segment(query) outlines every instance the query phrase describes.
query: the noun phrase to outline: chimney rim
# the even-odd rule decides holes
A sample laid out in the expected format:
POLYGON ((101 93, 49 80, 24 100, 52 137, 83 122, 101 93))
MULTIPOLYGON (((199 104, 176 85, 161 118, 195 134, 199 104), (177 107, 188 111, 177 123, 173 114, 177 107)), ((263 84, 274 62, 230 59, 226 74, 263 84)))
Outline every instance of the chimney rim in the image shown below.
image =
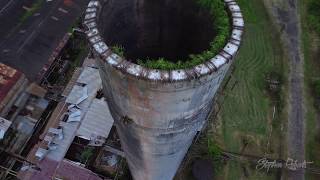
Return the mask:
POLYGON ((151 69, 129 61, 112 52, 111 50, 104 41, 100 34, 97 24, 97 20, 98 14, 101 9, 101 4, 100 0, 91 0, 88 5, 84 15, 84 19, 83 24, 85 28, 85 32, 90 45, 93 49, 95 54, 107 64, 124 73, 140 79, 155 81, 171 82, 191 80, 217 72, 221 68, 232 61, 239 49, 242 41, 242 36, 244 32, 244 21, 239 5, 233 0, 223 0, 231 17, 232 27, 229 39, 222 50, 212 58, 200 64, 196 65, 191 68, 183 69, 164 70, 158 69, 151 69))

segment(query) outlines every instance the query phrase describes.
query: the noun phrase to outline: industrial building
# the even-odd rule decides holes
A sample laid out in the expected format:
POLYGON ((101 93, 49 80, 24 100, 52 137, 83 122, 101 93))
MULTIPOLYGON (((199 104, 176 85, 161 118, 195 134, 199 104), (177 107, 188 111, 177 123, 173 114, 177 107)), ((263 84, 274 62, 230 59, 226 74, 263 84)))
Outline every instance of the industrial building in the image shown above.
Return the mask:
POLYGON ((31 162, 23 165, 19 173, 18 177, 25 180, 62 179, 96 180, 109 179, 106 176, 98 174, 92 170, 101 171, 111 174, 117 172, 119 162, 123 156, 121 151, 117 151, 116 147, 112 145, 114 130, 112 133, 113 123, 113 118, 108 110, 109 108, 104 98, 101 94, 102 82, 97 68, 90 58, 86 58, 82 67, 77 68, 68 84, 65 88, 62 94, 63 98, 58 104, 51 115, 39 138, 39 141, 28 154, 25 162, 31 162))
POLYGON ((47 91, 41 87, 34 83, 30 83, 24 74, 18 70, 4 64, 0 63, 0 135, 0 147, 2 150, 0 154, 1 162, 0 161, 1 170, 7 170, 0 172, 0 177, 3 178, 7 177, 16 163, 16 159, 7 154, 15 154, 15 156, 19 156, 27 145, 36 127, 42 119, 42 116, 49 103, 44 97, 45 97, 47 91))
MULTIPOLYGON (((135 44, 140 53, 146 48, 144 43, 150 43, 155 29, 150 30, 152 21, 149 17, 145 17, 143 13, 154 13, 153 9, 145 8, 147 1, 106 1, 92 0, 88 5, 85 16, 84 23, 88 40, 93 49, 99 68, 105 96, 115 123, 128 164, 133 177, 137 180, 168 180, 173 178, 195 136, 204 126, 214 103, 214 99, 217 91, 234 60, 240 46, 244 27, 244 21, 239 7, 234 0, 224 0, 232 25, 232 29, 229 40, 217 55, 203 63, 188 69, 160 70, 147 68, 114 53, 106 43, 106 37, 111 36, 115 38, 124 31, 129 31, 124 35, 124 43, 130 42, 136 32, 130 32, 137 30, 128 28, 123 23, 131 24, 130 17, 136 23, 140 23, 138 27, 143 35, 140 39, 141 44, 135 44)), ((167 31, 166 22, 159 20, 161 30, 167 31)), ((184 39, 186 43, 189 38, 197 37, 198 34, 188 34, 184 39)), ((165 1, 167 6, 174 1, 165 1)), ((184 2, 176 1, 182 6, 184 2)), ((158 6, 153 3, 149 6, 158 6)), ((166 34, 161 38, 167 38, 166 34)))
POLYGON ((24 74, 17 70, 4 64, 0 63, 0 84, 1 82, 0 91, 0 103, 1 101, 0 108, 0 113, 1 117, 3 117, 7 116, 10 111, 10 110, 14 103, 22 92, 24 91, 28 84, 28 81, 24 74))

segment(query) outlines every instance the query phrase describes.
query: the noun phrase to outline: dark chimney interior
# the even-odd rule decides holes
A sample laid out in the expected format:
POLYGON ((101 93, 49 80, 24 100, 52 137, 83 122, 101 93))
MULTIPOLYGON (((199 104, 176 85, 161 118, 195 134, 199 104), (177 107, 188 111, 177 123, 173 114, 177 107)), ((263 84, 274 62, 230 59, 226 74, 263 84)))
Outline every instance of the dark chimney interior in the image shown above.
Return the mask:
POLYGON ((164 58, 173 62, 177 62, 179 60, 183 61, 187 60, 190 54, 197 54, 209 48, 211 42, 214 38, 216 34, 214 28, 214 24, 213 19, 207 8, 200 7, 196 0, 108 0, 103 6, 102 12, 99 17, 100 29, 104 38, 106 43, 110 46, 118 45, 124 47, 124 55, 126 59, 135 62, 139 59, 143 60, 152 59, 164 58))

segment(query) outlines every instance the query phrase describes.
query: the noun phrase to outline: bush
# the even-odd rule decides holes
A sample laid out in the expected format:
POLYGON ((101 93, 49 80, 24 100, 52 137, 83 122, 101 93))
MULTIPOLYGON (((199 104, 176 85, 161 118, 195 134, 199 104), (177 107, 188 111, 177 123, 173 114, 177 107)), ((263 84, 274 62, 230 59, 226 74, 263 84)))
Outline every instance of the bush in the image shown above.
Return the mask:
POLYGON ((320 34, 320 1, 318 0, 310 0, 308 3, 308 22, 313 29, 319 34, 320 34))
POLYGON ((318 80, 314 82, 314 88, 315 96, 318 98, 320 98, 320 80, 318 80))
POLYGON ((214 140, 208 139, 208 147, 209 155, 212 157, 214 161, 220 160, 222 156, 222 152, 221 148, 213 141, 214 140))
POLYGON ((149 59, 143 60, 139 59, 137 62, 141 65, 149 68, 166 70, 179 69, 190 68, 194 66, 202 63, 212 58, 223 48, 227 41, 230 33, 230 24, 228 14, 225 8, 224 2, 221 0, 197 0, 200 6, 204 7, 209 9, 210 13, 213 17, 215 26, 214 28, 217 33, 217 35, 210 44, 210 48, 208 50, 196 55, 193 54, 189 55, 189 59, 185 62, 178 61, 177 63, 170 62, 170 61, 163 58, 155 59, 149 59))
POLYGON ((90 147, 86 147, 83 152, 82 152, 80 156, 81 159, 81 163, 86 164, 89 159, 91 158, 94 153, 93 154, 93 149, 90 147))
POLYGON ((118 55, 122 57, 124 57, 124 47, 119 45, 115 45, 111 47, 112 51, 118 55))

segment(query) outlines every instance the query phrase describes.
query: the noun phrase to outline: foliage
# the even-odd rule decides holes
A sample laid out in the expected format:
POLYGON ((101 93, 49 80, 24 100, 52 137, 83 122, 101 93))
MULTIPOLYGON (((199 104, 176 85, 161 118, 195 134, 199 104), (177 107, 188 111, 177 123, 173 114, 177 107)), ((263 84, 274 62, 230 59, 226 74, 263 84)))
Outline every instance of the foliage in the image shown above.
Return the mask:
POLYGON ((222 169, 224 161, 222 150, 215 141, 210 138, 207 139, 208 147, 208 151, 209 155, 212 159, 214 164, 214 172, 218 174, 222 169))
POLYGON ((230 26, 228 14, 225 8, 223 0, 197 0, 200 6, 209 9, 210 13, 213 17, 215 27, 214 28, 217 33, 217 35, 210 44, 209 50, 203 52, 195 55, 191 54, 186 62, 179 61, 175 63, 169 61, 163 58, 155 59, 138 60, 138 64, 149 68, 166 70, 179 69, 189 68, 202 63, 214 57, 224 46, 227 40, 228 36, 230 32, 230 26))
POLYGON ((320 34, 320 9, 319 11, 320 7, 320 1, 318 0, 310 0, 308 4, 308 22, 317 33, 320 34))
MULTIPOLYGON (((234 63, 235 68, 232 77, 224 90, 225 95, 217 100, 222 104, 221 109, 217 118, 216 129, 211 129, 220 136, 214 138, 219 140, 225 150, 233 152, 244 152, 247 154, 259 155, 267 153, 271 156, 277 156, 279 152, 277 148, 280 143, 283 143, 283 135, 282 125, 285 125, 286 113, 280 114, 276 114, 277 127, 271 126, 270 121, 270 111, 272 114, 272 110, 270 99, 266 94, 265 89, 265 74, 273 70, 282 74, 279 79, 282 79, 284 91, 281 91, 281 97, 286 98, 286 80, 287 72, 286 59, 283 54, 281 47, 280 39, 274 26, 270 26, 271 20, 262 1, 256 0, 236 0, 241 8, 246 24, 247 29, 243 37, 243 43, 241 48, 234 63), (270 152, 265 146, 270 139, 270 152), (246 138, 249 143, 244 150, 246 142, 241 139, 246 138), (273 132, 269 135, 271 128, 273 132)), ((255 167, 243 161, 238 161, 228 160, 221 175, 222 179, 240 179, 241 176, 245 179, 276 179, 276 173, 266 173, 262 171, 256 171, 255 167)))
MULTIPOLYGON (((283 54, 276 29, 270 25, 271 21, 265 8, 262 1, 250 0, 236 0, 241 8, 248 27, 243 37, 243 43, 234 63, 235 68, 233 76, 224 91, 225 97, 222 97, 223 101, 220 113, 220 119, 223 124, 221 128, 224 142, 224 146, 228 151, 239 152, 243 146, 241 141, 237 137, 240 135, 244 136, 249 135, 253 135, 256 142, 267 142, 270 136, 265 136, 268 132, 270 126, 269 122, 268 115, 272 110, 270 104, 273 103, 265 91, 265 75, 270 72, 277 72, 281 74, 279 78, 282 83, 281 89, 285 87, 287 73, 286 60, 283 54)), ((255 148, 249 149, 249 153, 265 153, 259 144, 254 144, 255 148)), ((276 137, 281 135, 280 127, 278 130, 273 129, 272 134, 276 137)), ((275 144, 282 139, 278 138, 272 138, 272 148, 274 148, 275 144)), ((285 91, 281 90, 280 94, 281 98, 286 98, 285 91)), ((280 113, 278 119, 285 120, 280 113)))
POLYGON ((86 147, 83 152, 82 152, 80 156, 81 158, 81 163, 87 164, 86 163, 90 158, 93 154, 93 149, 89 147, 86 147))
MULTIPOLYGON (((320 166, 320 143, 317 137, 320 135, 319 131, 316 127, 318 123, 317 115, 320 109, 320 86, 319 71, 318 52, 319 43, 315 46, 309 45, 315 43, 316 43, 320 35, 320 0, 303 0, 300 4, 302 7, 302 17, 301 21, 302 25, 302 35, 305 59, 304 64, 305 66, 304 75, 307 81, 306 85, 310 93, 305 94, 307 110, 305 114, 306 118, 306 139, 305 137, 306 145, 306 159, 312 159, 314 166, 320 166)), ((307 174, 306 179, 310 179, 315 178, 313 174, 307 174)))
POLYGON ((209 138, 208 141, 208 148, 209 154, 213 159, 214 161, 219 160, 221 159, 222 155, 222 150, 213 140, 209 138))
POLYGON ((115 45, 111 47, 112 51, 118 55, 122 57, 124 56, 124 47, 120 45, 115 45))
POLYGON ((173 63, 163 58, 160 58, 156 59, 148 59, 144 61, 144 60, 139 59, 137 60, 138 64, 142 65, 149 68, 156 69, 178 69, 183 68, 183 63, 180 61, 176 62, 178 63, 173 63))
POLYGON ((314 89, 315 95, 316 97, 320 97, 320 80, 316 80, 314 83, 314 89))

